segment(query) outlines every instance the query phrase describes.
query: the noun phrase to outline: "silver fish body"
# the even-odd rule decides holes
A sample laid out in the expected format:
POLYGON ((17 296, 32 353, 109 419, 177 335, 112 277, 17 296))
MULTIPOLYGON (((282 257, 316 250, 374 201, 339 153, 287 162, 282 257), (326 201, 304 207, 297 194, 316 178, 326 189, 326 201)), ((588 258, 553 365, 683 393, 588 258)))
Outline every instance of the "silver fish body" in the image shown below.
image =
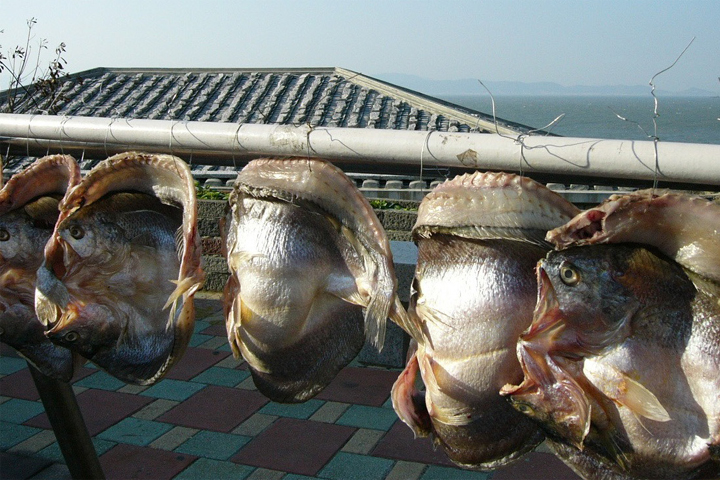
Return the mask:
POLYGON ((255 160, 239 174, 221 230, 230 273, 224 297, 228 338, 234 353, 248 361, 257 388, 272 400, 283 402, 301 402, 317 394, 359 351, 367 337, 378 345, 382 345, 385 321, 388 316, 400 317, 405 313, 396 296, 396 287, 389 245, 380 224, 368 203, 339 169, 323 161, 299 159, 295 160, 255 160))
POLYGON ((62 381, 69 381, 73 374, 75 361, 71 352, 54 344, 46 338, 44 325, 37 319, 34 308, 34 296, 36 272, 43 259, 43 250, 52 233, 54 225, 59 215, 58 202, 68 188, 80 181, 80 170, 72 157, 61 155, 44 157, 11 179, 0 192, 0 340, 14 348, 43 374, 62 381))
POLYGON ((202 284, 204 276, 201 268, 194 187, 188 167, 176 157, 129 153, 112 157, 99 165, 62 201, 62 213, 47 249, 45 261, 38 273, 36 308, 38 316, 50 327, 46 335, 54 342, 67 347, 93 362, 114 376, 128 383, 149 384, 156 382, 182 356, 194 326, 193 294, 202 284))
POLYGON ((393 406, 400 417, 419 436, 432 434, 451 460, 468 468, 493 469, 510 462, 535 447, 544 437, 539 427, 516 411, 498 392, 511 379, 522 377, 522 371, 514 353, 518 336, 531 322, 536 290, 533 267, 550 247, 541 241, 547 230, 561 224, 577 212, 575 207, 535 182, 515 175, 487 173, 459 176, 441 185, 422 202, 413 234, 418 245, 418 259, 409 312, 415 327, 409 330, 417 346, 405 370, 393 388, 393 406), (426 390, 423 394, 415 390, 414 381, 419 370, 426 390))
POLYGON ((616 197, 597 208, 590 209, 548 235, 563 251, 550 253, 539 269, 539 299, 532 325, 518 343, 518 354, 526 374, 523 384, 507 389, 516 405, 554 432, 556 453, 580 474, 589 479, 620 478, 717 478, 720 473, 720 333, 720 284, 715 280, 718 262, 720 208, 710 202, 682 195, 643 192, 625 197, 616 197))

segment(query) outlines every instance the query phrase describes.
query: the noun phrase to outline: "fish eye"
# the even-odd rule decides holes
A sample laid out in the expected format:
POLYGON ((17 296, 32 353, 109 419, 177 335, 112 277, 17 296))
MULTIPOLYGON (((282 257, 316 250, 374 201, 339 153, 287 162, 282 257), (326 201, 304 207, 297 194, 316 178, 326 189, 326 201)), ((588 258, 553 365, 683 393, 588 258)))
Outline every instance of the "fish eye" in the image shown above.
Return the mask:
POLYGON ((526 403, 518 402, 516 405, 517 410, 521 413, 525 414, 526 415, 532 415, 535 413, 533 407, 530 405, 526 403))
POLYGON ((560 265, 559 272, 560 278, 563 283, 569 286, 573 286, 579 283, 581 279, 580 273, 576 269, 573 265, 568 262, 564 262, 560 265))
POLYGON ((64 340, 68 342, 73 343, 77 341, 79 337, 79 335, 74 331, 68 331, 64 336, 64 340))
POLYGON ((79 240, 83 238, 85 234, 84 230, 79 226, 75 225, 71 225, 68 229, 69 234, 74 238, 79 240))
POLYGON ((10 235, 8 231, 4 228, 0 228, 0 241, 4 242, 9 240, 10 239, 10 235))

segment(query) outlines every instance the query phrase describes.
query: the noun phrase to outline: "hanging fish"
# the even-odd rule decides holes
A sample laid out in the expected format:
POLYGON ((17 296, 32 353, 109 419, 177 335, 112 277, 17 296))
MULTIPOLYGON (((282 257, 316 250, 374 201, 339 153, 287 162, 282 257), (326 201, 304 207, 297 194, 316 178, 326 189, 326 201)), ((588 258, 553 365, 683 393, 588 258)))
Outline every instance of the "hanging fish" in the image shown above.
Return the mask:
POLYGON ((544 240, 547 231, 566 222, 578 212, 573 205, 543 186, 527 178, 511 174, 477 172, 459 176, 436 187, 421 203, 413 233, 418 249, 418 259, 409 310, 412 326, 408 330, 417 348, 392 390, 393 405, 400 418, 420 437, 431 434, 454 462, 474 469, 492 469, 504 465, 534 448, 544 437, 541 430, 534 422, 517 412, 498 392, 505 383, 522 378, 522 371, 515 354, 516 338, 530 325, 537 287, 533 271, 537 262, 551 247, 544 240), (415 390, 415 378, 419 370, 426 390, 423 394, 415 390))
POLYGON ((231 273, 223 294, 229 343, 236 358, 242 355, 249 365, 256 387, 273 401, 302 402, 317 394, 356 356, 366 339, 380 349, 384 341, 385 323, 388 316, 402 324, 407 315, 396 294, 397 286, 389 243, 381 224, 367 201, 340 169, 325 161, 309 159, 259 159, 251 162, 238 174, 225 218, 221 222, 224 250, 231 273))
POLYGON ((45 260, 38 272, 36 295, 37 316, 48 326, 47 336, 54 342, 78 353, 124 382, 146 385, 158 381, 183 354, 194 328, 194 294, 202 285, 205 277, 200 265, 201 254, 194 183, 188 166, 178 157, 130 152, 113 156, 96 166, 60 203, 61 214, 45 253, 45 260))
POLYGON ((26 169, 12 177, 0 192, 0 340, 14 348, 44 375, 63 381, 69 381, 73 374, 73 356, 70 350, 57 346, 46 338, 44 325, 36 318, 34 307, 34 296, 36 272, 43 260, 43 250, 50 237, 59 214, 58 203, 67 190, 80 181, 80 171, 74 159, 67 155, 51 155, 39 159, 26 169))
POLYGON ((542 261, 538 272, 539 298, 532 325, 519 341, 518 353, 526 377, 520 386, 503 389, 520 410, 543 423, 556 437, 555 448, 559 456, 586 478, 717 478, 720 473, 720 245, 720 206, 700 198, 680 194, 643 191, 628 195, 611 197, 606 203, 582 213, 568 223, 547 235, 563 251, 552 252, 542 261))

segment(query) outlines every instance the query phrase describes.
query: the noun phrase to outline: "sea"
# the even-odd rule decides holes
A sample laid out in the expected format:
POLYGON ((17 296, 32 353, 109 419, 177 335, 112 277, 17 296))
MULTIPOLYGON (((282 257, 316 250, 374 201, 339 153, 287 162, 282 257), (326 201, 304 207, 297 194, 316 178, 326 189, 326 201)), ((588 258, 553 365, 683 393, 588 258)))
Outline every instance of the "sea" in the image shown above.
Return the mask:
MULTIPOLYGON (((715 144, 720 144, 720 96, 694 97, 658 96, 656 113, 655 101, 650 94, 643 96, 494 96, 495 114, 497 118, 552 132, 564 136, 611 139, 648 140, 657 137, 660 141, 715 144)), ((444 100, 491 115, 493 111, 493 101, 489 95, 435 95, 444 100)))

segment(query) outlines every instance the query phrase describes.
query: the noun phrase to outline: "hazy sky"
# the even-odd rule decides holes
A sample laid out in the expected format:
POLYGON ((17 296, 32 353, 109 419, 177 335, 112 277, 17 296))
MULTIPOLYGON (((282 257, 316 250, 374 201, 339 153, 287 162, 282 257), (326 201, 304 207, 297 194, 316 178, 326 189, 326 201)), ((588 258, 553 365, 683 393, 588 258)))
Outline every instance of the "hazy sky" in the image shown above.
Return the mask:
MULTIPOLYGON (((488 81, 549 81, 567 85, 646 85, 653 75, 671 64, 693 37, 697 38, 675 68, 656 78, 657 88, 676 91, 694 87, 720 93, 720 1, 628 0, 469 1, 462 0, 426 1, 376 0, 190 1, 179 0, 65 1, 0 0, 0 44, 4 53, 26 38, 26 19, 36 17, 34 45, 41 38, 48 39, 50 50, 45 53, 46 62, 57 43, 66 42, 68 68, 71 73, 97 67, 302 67, 339 66, 373 76, 385 73, 405 73, 436 80, 478 78, 488 81)), ((6 88, 5 77, 0 89, 6 88)))

